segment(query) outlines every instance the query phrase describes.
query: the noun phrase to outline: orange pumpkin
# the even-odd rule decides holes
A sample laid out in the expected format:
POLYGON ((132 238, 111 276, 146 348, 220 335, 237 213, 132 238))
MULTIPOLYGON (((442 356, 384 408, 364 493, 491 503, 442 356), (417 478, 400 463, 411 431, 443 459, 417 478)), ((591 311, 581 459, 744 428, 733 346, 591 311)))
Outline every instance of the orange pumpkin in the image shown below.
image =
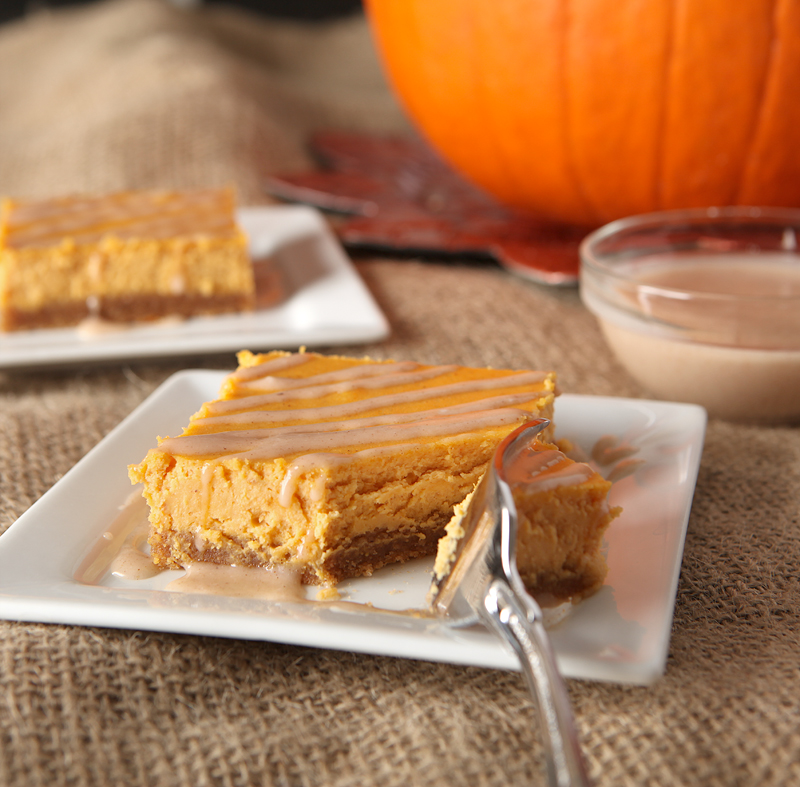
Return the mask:
POLYGON ((800 206, 800 0, 365 0, 371 27, 391 83, 420 131, 454 168, 503 202, 560 221, 593 226, 621 216, 667 208, 734 204, 800 206))

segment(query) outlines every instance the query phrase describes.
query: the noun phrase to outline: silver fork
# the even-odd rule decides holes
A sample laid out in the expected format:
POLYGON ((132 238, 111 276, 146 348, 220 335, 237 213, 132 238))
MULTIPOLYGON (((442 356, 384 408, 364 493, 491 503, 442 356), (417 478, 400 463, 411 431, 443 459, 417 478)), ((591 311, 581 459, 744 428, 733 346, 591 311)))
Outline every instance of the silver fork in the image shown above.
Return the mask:
POLYGON ((524 587, 516 566, 517 513, 509 482, 511 477, 515 484, 525 482, 525 459, 535 438, 550 423, 545 419, 537 419, 516 429, 498 447, 488 469, 473 495, 461 522, 463 532, 454 547, 449 569, 434 578, 428 597, 431 608, 451 626, 462 627, 482 621, 511 646, 518 656, 527 684, 537 706, 545 751, 547 776, 551 787, 589 787, 590 783, 578 741, 567 691, 558 669, 540 608, 524 587))

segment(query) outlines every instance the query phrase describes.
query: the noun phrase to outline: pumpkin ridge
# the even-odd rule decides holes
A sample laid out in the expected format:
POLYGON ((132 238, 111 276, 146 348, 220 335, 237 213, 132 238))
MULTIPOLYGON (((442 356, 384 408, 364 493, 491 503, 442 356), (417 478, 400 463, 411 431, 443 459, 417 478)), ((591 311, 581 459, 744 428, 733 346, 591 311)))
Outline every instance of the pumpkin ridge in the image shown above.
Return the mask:
POLYGON ((734 204, 742 204, 744 199, 745 180, 753 158, 756 154, 756 142, 759 136, 759 131, 763 122, 766 110, 769 84, 774 77, 776 70, 776 60, 778 51, 780 47, 778 17, 780 0, 772 0, 772 31, 770 52, 767 66, 764 73, 757 110, 754 114, 747 144, 747 152, 742 159, 738 175, 738 183, 734 193, 734 204))
MULTIPOLYGON (((503 161, 504 167, 509 176, 510 181, 513 185, 514 199, 513 204, 517 210, 520 203, 524 203, 527 186, 527 181, 531 176, 530 172, 524 167, 520 167, 515 152, 510 151, 506 142, 508 135, 507 133, 501 137, 497 137, 500 150, 499 154, 503 161)), ((526 121, 514 126, 513 136, 524 135, 526 121)), ((494 7, 489 5, 480 7, 494 16, 494 7)), ((508 22, 507 17, 502 17, 504 27, 508 22)))
POLYGON ((755 151, 752 161, 745 174, 743 200, 750 204, 800 206, 800 150, 797 145, 797 130, 800 126, 800 103, 796 101, 797 85, 800 80, 800 4, 794 0, 778 2, 776 18, 780 48, 775 50, 775 62, 766 91, 765 107, 755 143, 755 151))
POLYGON ((653 185, 653 204, 656 210, 664 210, 664 196, 665 160, 664 156, 666 145, 665 141, 667 129, 667 105, 670 94, 669 87, 671 66, 675 44, 675 29, 676 3, 680 0, 673 0, 669 5, 669 26, 665 38, 668 43, 666 48, 661 83, 661 95, 659 101, 659 127, 656 132, 656 140, 655 138, 657 170, 653 185))
POLYGON ((587 219, 585 223, 590 224, 602 223, 602 212, 590 199, 578 171, 577 158, 574 147, 574 140, 571 133, 572 123, 570 108, 567 66, 568 61, 567 52, 570 31, 571 5, 570 0, 563 0, 562 7, 561 41, 559 48, 560 63, 558 68, 565 130, 565 168, 579 202, 583 205, 583 211, 587 219))
MULTIPOLYGON (((489 137, 490 142, 487 149, 493 160, 493 169, 512 185, 512 191, 515 196, 519 192, 517 176, 517 172, 509 160, 502 142, 502 135, 495 132, 494 127, 489 137)), ((487 124, 494 125, 496 115, 494 109, 492 89, 488 82, 489 76, 488 70, 476 67, 475 62, 471 61, 471 66, 475 75, 473 81, 475 97, 475 105, 482 110, 482 114, 487 120, 487 124)), ((479 38, 479 34, 483 27, 484 22, 481 18, 476 26, 476 16, 469 14, 469 33, 473 50, 479 49, 475 45, 479 38)))

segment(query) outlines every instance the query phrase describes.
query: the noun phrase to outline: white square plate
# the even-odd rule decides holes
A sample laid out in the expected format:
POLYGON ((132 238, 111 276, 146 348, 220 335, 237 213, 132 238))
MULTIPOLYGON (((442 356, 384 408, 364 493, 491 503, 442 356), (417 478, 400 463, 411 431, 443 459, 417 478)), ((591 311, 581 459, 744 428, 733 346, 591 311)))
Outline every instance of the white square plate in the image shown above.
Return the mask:
POLYGON ((75 328, 35 330, 0 334, 0 368, 36 367, 90 362, 216 353, 241 350, 292 349, 324 345, 361 343, 381 340, 389 334, 389 324, 319 211, 303 206, 242 208, 236 215, 250 242, 250 252, 255 262, 267 257, 282 282, 284 297, 276 305, 253 312, 136 324, 107 332, 87 333, 75 328))
MULTIPOLYGON (((163 588, 181 572, 166 572, 148 580, 124 580, 108 572, 94 585, 83 584, 74 578, 81 564, 131 495, 126 465, 139 462, 158 436, 179 433, 192 413, 216 394, 225 374, 211 371, 185 371, 173 376, 76 465, 0 537, 0 617, 7 619, 175 632, 269 641, 498 668, 517 668, 516 657, 484 629, 449 630, 434 619, 397 612, 423 608, 430 581, 431 558, 383 569, 372 576, 340 584, 345 605, 314 601, 317 589, 309 588, 306 602, 281 602, 173 592, 163 588)), ((706 411, 692 405, 563 394, 556 402, 557 437, 570 439, 587 454, 605 442, 609 461, 596 466, 604 473, 627 466, 629 474, 613 484, 610 502, 625 509, 607 532, 609 572, 606 584, 597 594, 574 607, 550 632, 561 670, 566 676, 630 683, 651 683, 664 671, 685 535, 705 435, 706 411)))

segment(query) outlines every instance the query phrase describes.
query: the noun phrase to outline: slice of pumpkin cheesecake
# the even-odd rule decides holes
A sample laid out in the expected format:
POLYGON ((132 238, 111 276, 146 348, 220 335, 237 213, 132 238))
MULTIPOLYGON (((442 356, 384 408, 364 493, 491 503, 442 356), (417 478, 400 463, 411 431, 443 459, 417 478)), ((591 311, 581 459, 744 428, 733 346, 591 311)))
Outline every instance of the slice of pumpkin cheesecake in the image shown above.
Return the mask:
POLYGON ((230 189, 209 189, 193 191, 132 191, 103 195, 80 195, 40 200, 4 200, 0 206, 0 332, 73 326, 92 320, 110 323, 123 323, 251 310, 255 307, 255 280, 247 240, 236 219, 234 192, 230 189))
POLYGON ((241 352, 238 369, 225 379, 218 398, 203 405, 180 436, 161 439, 139 464, 129 467, 131 481, 141 484, 150 509, 150 544, 154 563, 175 569, 199 561, 233 565, 282 567, 298 571, 304 583, 332 585, 348 577, 367 575, 386 564, 433 554, 455 507, 475 486, 500 441, 523 422, 541 416, 551 419, 556 390, 553 372, 502 370, 337 357, 304 352, 257 355, 241 352))
MULTIPOLYGON (((526 588, 542 606, 551 606, 570 601, 577 602, 595 593, 604 583, 608 571, 603 542, 604 535, 611 522, 621 513, 621 508, 610 506, 608 497, 612 484, 586 463, 573 460, 556 445, 537 437, 518 450, 505 479, 512 494, 517 518, 516 560, 519 574, 526 588)), ((449 573, 455 561, 459 543, 466 536, 464 522, 475 495, 474 491, 455 507, 453 517, 446 527, 446 535, 440 540, 434 567, 434 577, 439 581, 449 573)))

